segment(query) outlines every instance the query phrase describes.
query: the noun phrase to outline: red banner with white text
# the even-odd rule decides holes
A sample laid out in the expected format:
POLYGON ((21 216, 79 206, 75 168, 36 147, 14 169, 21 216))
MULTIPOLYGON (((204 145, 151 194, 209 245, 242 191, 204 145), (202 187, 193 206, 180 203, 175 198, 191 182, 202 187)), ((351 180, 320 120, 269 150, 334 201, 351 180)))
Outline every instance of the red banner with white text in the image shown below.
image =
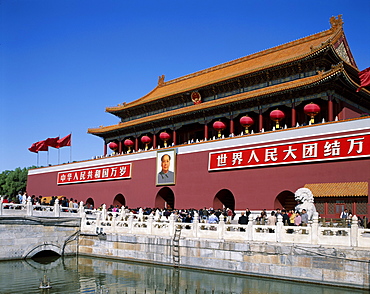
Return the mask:
POLYGON ((277 165, 299 163, 307 163, 317 161, 335 160, 344 159, 366 157, 370 157, 370 133, 355 136, 341 137, 337 137, 315 140, 308 140, 284 144, 272 144, 251 148, 237 149, 229 151, 213 152, 209 154, 208 171, 218 170, 244 168, 259 167, 273 165, 277 165))
POLYGON ((92 167, 75 170, 65 171, 58 173, 57 183, 58 185, 67 184, 71 184, 87 182, 102 181, 112 180, 125 179, 131 178, 131 171, 132 163, 121 163, 123 164, 108 165, 106 166, 92 167))

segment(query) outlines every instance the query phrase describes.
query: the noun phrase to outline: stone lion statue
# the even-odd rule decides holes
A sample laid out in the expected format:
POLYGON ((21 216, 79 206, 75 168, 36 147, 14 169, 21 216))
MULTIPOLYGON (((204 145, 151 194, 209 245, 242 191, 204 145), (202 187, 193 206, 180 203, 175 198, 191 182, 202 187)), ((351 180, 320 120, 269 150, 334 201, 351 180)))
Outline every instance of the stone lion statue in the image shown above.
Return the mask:
POLYGON ((299 188, 295 193, 295 198, 298 203, 299 203, 295 208, 295 210, 301 212, 304 208, 307 212, 309 221, 310 219, 311 221, 315 212, 316 214, 316 209, 314 203, 314 198, 312 193, 310 189, 306 188, 299 188))

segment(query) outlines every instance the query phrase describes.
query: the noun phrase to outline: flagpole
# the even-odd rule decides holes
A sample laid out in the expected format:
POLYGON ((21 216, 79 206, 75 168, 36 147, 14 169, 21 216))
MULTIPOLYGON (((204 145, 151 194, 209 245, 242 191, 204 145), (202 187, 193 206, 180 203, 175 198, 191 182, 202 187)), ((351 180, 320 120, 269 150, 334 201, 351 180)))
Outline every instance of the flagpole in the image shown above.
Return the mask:
MULTIPOLYGON (((60 148, 58 145, 58 166, 60 163, 60 148)), ((60 137, 60 133, 58 136, 58 141, 60 137)))
POLYGON ((37 167, 39 167, 39 153, 37 151, 37 167))
POLYGON ((71 138, 70 151, 70 162, 72 162, 72 131, 69 133, 71 134, 71 138))

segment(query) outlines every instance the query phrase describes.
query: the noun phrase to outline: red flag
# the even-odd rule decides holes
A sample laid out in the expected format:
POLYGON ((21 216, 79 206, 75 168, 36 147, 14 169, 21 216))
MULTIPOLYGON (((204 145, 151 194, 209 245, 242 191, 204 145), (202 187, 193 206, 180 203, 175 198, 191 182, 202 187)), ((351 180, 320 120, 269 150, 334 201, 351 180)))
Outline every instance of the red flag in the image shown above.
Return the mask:
POLYGON ((369 86, 370 86, 370 67, 358 73, 360 80, 360 87, 355 91, 358 92, 364 87, 369 86))
POLYGON ((58 146, 57 148, 63 147, 66 146, 71 146, 71 134, 68 135, 62 138, 57 141, 58 142, 58 146))
POLYGON ((54 137, 56 138, 48 138, 45 140, 45 144, 48 146, 56 148, 59 148, 58 143, 59 137, 54 137))
POLYGON ((37 148, 38 150, 37 145, 38 142, 34 143, 33 143, 30 148, 27 149, 30 151, 36 153, 38 153, 37 148))
POLYGON ((45 142, 45 139, 44 141, 40 141, 36 143, 37 148, 37 152, 40 151, 48 151, 48 147, 45 142))

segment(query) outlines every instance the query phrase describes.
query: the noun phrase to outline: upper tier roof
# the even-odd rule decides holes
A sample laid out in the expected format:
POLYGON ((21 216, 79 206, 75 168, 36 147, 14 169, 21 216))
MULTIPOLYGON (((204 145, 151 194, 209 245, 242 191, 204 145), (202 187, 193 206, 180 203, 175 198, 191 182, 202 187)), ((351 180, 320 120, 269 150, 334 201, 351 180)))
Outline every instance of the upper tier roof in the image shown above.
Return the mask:
MULTIPOLYGON (((345 36, 342 28, 343 22, 340 15, 337 18, 333 17, 330 19, 331 29, 312 35, 275 47, 222 64, 197 72, 172 80, 164 82, 164 76, 160 77, 156 88, 143 97, 129 103, 124 103, 114 107, 107 107, 106 111, 112 113, 140 105, 166 97, 173 95, 198 89, 202 87, 231 79, 292 61, 301 59, 311 54, 323 46, 333 45, 341 38, 345 36)), ((348 52, 349 56, 352 53, 348 52)), ((352 66, 356 67, 354 63, 352 66)))

